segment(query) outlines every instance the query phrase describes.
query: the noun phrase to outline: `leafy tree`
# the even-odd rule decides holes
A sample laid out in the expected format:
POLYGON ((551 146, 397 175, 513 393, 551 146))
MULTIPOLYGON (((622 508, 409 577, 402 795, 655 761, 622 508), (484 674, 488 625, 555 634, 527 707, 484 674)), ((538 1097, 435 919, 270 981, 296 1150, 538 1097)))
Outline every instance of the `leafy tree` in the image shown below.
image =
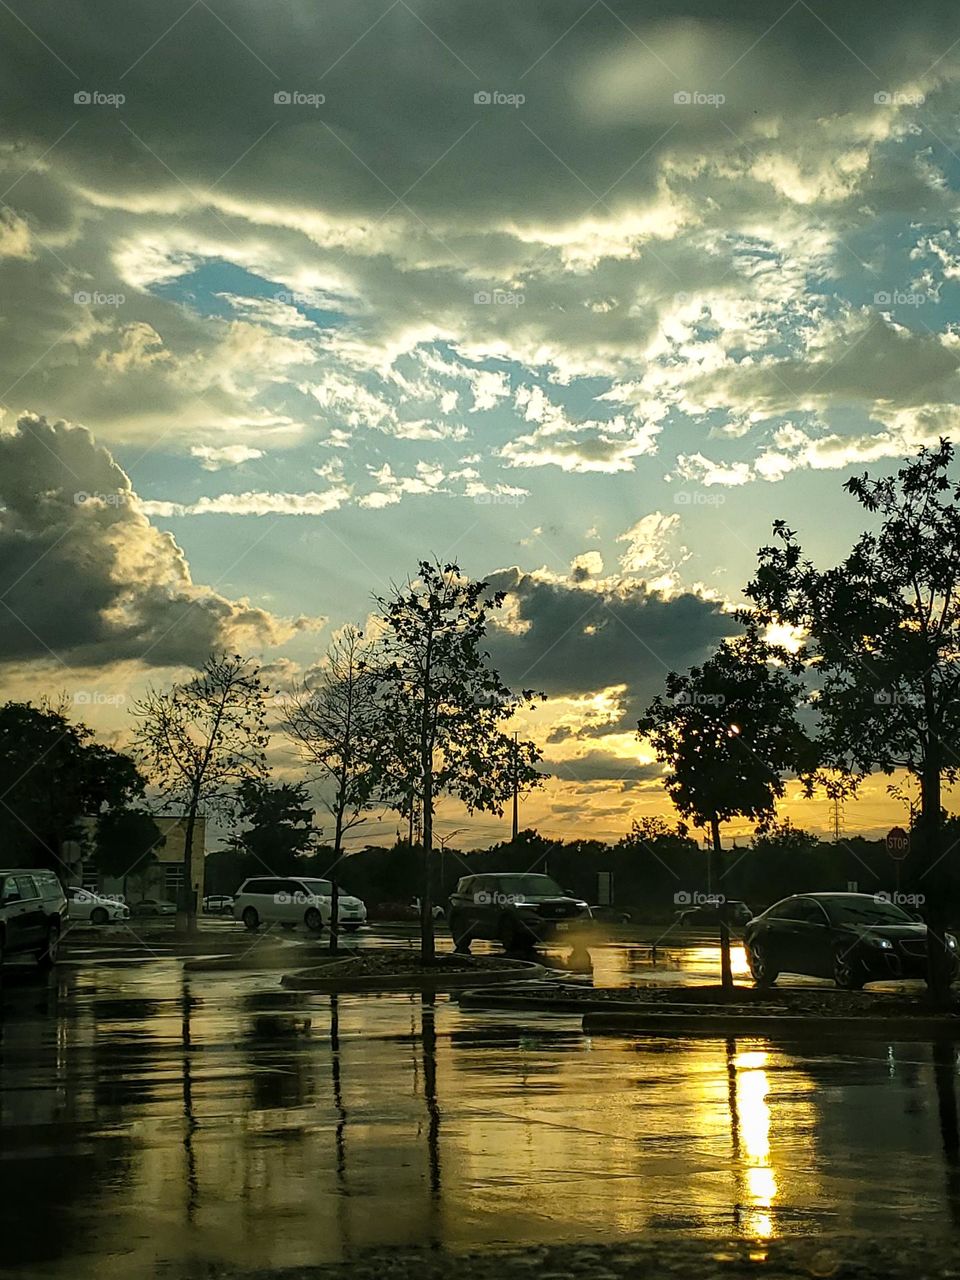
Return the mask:
POLYGON ((22 865, 42 865, 66 873, 62 850, 66 841, 86 841, 82 819, 125 808, 144 794, 144 779, 131 758, 93 740, 92 730, 67 718, 65 704, 9 702, 0 707, 0 836, 6 861, 22 865))
POLYGON ((272 784, 255 777, 242 779, 239 786, 237 818, 246 828, 230 837, 227 843, 230 849, 245 856, 273 874, 286 875, 296 871, 298 862, 312 853, 317 843, 317 832, 313 824, 314 813, 305 784, 272 784))
POLYGON ((203 809, 227 814, 236 807, 237 787, 246 779, 266 776, 266 690, 255 664, 239 655, 211 654, 195 678, 164 691, 152 689, 132 707, 138 723, 135 740, 139 754, 160 789, 164 805, 186 811, 183 878, 180 907, 188 928, 196 928, 197 901, 194 893, 196 858, 194 839, 197 817, 203 809))
MULTIPOLYGON (((774 817, 776 800, 785 792, 784 772, 805 763, 805 738, 797 717, 797 705, 802 689, 799 679, 775 659, 775 652, 749 628, 745 635, 723 643, 709 660, 685 674, 668 673, 665 696, 658 694, 638 725, 638 736, 650 739, 660 760, 668 766, 665 786, 679 812, 696 826, 709 828, 711 836, 711 881, 715 890, 723 878, 720 824, 735 817, 746 817, 764 827, 774 817)), ((721 903, 720 918, 721 967, 723 988, 732 988, 728 927, 721 903)))
POLYGON ((501 727, 519 708, 535 700, 532 691, 511 694, 481 648, 490 612, 503 604, 504 592, 489 596, 486 582, 464 579, 457 564, 442 565, 421 561, 418 577, 397 590, 391 598, 377 598, 382 629, 378 670, 379 727, 376 748, 379 793, 392 807, 402 806, 415 794, 422 810, 424 872, 421 901, 422 958, 425 964, 433 963, 435 952, 432 879, 433 820, 437 797, 444 793, 458 797, 470 812, 481 810, 500 814, 513 789, 515 776, 521 786, 533 786, 539 777, 534 766, 540 754, 533 741, 515 742, 501 727))
POLYGON ((343 838, 346 832, 364 821, 376 779, 376 772, 371 755, 376 739, 377 679, 370 650, 358 628, 349 625, 336 635, 315 675, 294 688, 286 704, 283 723, 306 765, 315 769, 326 786, 321 794, 334 823, 330 949, 337 950, 338 922, 338 890, 337 865, 343 855, 343 838))
POLYGON ((877 768, 887 775, 903 769, 918 781, 920 794, 918 887, 924 888, 928 928, 929 982, 935 997, 946 995, 944 864, 941 794, 943 781, 954 782, 960 769, 960 485, 948 477, 954 446, 942 439, 936 448, 924 448, 893 475, 872 480, 867 474, 849 479, 844 487, 879 524, 874 530, 863 533, 847 557, 835 567, 821 571, 805 558, 795 533, 781 521, 774 523, 775 544, 760 549, 758 571, 746 590, 765 620, 787 623, 799 629, 803 641, 794 658, 796 670, 813 670, 817 680, 818 741, 824 762, 858 779, 877 768))
POLYGON ((162 845, 165 839, 152 815, 146 809, 111 809, 100 816, 96 825, 95 842, 92 862, 95 869, 105 876, 123 881, 123 892, 125 896, 128 876, 143 877, 156 862, 156 849, 162 845))

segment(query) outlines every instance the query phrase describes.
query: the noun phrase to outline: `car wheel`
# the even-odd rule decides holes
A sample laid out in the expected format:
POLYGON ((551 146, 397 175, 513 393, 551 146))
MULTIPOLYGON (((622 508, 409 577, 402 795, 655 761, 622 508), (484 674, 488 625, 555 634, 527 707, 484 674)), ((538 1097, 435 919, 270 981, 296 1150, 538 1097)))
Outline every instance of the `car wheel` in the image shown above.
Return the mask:
POLYGON ((60 930, 56 924, 51 924, 48 929, 45 947, 37 955, 37 961, 41 967, 47 969, 52 967, 56 964, 59 952, 60 930))
POLYGON ((850 954, 849 949, 839 949, 835 952, 833 971, 834 980, 839 988, 846 990, 860 990, 864 985, 868 976, 862 963, 857 957, 850 954))
POLYGON ((498 929, 498 937, 505 951, 509 952, 518 949, 519 945, 518 931, 513 922, 506 916, 501 919, 498 929))
POLYGON ((258 913, 251 905, 242 912, 242 921, 248 930, 254 931, 259 927, 260 921, 258 913))
POLYGON ((323 921, 320 911, 315 907, 309 907, 304 916, 304 922, 307 928, 313 932, 318 933, 322 931, 323 927, 323 921))
POLYGON ((91 913, 90 919, 91 923, 98 926, 106 924, 108 920, 108 915, 106 909, 102 907, 96 907, 91 913))
POLYGON ((754 982, 757 987, 771 987, 776 981, 779 975, 779 971, 771 961, 765 948, 754 945, 748 949, 748 961, 754 982))
POLYGON ((451 914, 449 924, 455 951, 464 954, 469 954, 472 942, 472 936, 462 917, 456 914, 451 914))

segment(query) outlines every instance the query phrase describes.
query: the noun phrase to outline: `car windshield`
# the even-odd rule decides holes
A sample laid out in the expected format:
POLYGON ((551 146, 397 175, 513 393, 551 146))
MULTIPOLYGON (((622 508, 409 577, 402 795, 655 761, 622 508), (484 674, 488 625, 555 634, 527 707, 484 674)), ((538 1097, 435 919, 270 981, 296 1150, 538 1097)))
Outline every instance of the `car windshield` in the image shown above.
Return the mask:
POLYGON ((838 923, 870 926, 879 925, 911 924, 916 922, 900 908, 892 903, 873 899, 834 899, 825 904, 831 917, 838 923))
POLYGON ((301 882, 309 893, 318 896, 328 896, 332 894, 332 885, 331 881, 323 879, 303 879, 301 882))
POLYGON ((533 874, 508 874, 499 877, 500 888, 503 893, 519 896, 539 897, 552 896, 564 896, 563 891, 552 878, 543 875, 533 874))

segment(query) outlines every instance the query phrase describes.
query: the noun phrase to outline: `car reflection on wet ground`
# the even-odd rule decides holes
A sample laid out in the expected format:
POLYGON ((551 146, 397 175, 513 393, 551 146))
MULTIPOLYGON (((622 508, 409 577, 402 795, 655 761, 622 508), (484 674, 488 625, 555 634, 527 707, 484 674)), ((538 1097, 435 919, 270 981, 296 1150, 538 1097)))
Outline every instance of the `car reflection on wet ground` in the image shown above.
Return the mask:
MULTIPOLYGON (((464 1249, 517 1242, 606 1241, 652 1232, 761 1238, 813 1233, 952 1232, 960 1223, 954 1046, 874 1043, 828 1048, 744 1039, 586 1038, 571 1015, 462 1013, 446 996, 322 996, 284 991, 275 972, 191 972, 178 959, 111 952, 94 941, 78 942, 50 979, 13 966, 5 973, 0 1030, 0 1146, 4 1267, 30 1276, 127 1277, 161 1267, 168 1276, 215 1263, 252 1268, 335 1260, 369 1247, 416 1244, 464 1249)), ((695 980, 713 971, 716 956, 705 943, 651 959, 648 945, 623 943, 593 952, 598 978, 695 980)))

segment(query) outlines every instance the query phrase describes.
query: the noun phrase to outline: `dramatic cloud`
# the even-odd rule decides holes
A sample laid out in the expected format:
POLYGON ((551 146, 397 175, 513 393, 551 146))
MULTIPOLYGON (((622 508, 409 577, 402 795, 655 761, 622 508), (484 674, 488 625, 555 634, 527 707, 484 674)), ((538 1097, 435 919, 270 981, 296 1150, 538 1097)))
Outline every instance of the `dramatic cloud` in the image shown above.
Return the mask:
POLYGON ((147 666, 197 666, 212 650, 249 651, 284 642, 300 624, 284 623, 243 601, 233 601, 192 582, 188 565, 174 538, 152 527, 125 473, 85 429, 24 415, 13 430, 0 435, 0 663, 35 659, 91 667, 132 660, 147 666))

